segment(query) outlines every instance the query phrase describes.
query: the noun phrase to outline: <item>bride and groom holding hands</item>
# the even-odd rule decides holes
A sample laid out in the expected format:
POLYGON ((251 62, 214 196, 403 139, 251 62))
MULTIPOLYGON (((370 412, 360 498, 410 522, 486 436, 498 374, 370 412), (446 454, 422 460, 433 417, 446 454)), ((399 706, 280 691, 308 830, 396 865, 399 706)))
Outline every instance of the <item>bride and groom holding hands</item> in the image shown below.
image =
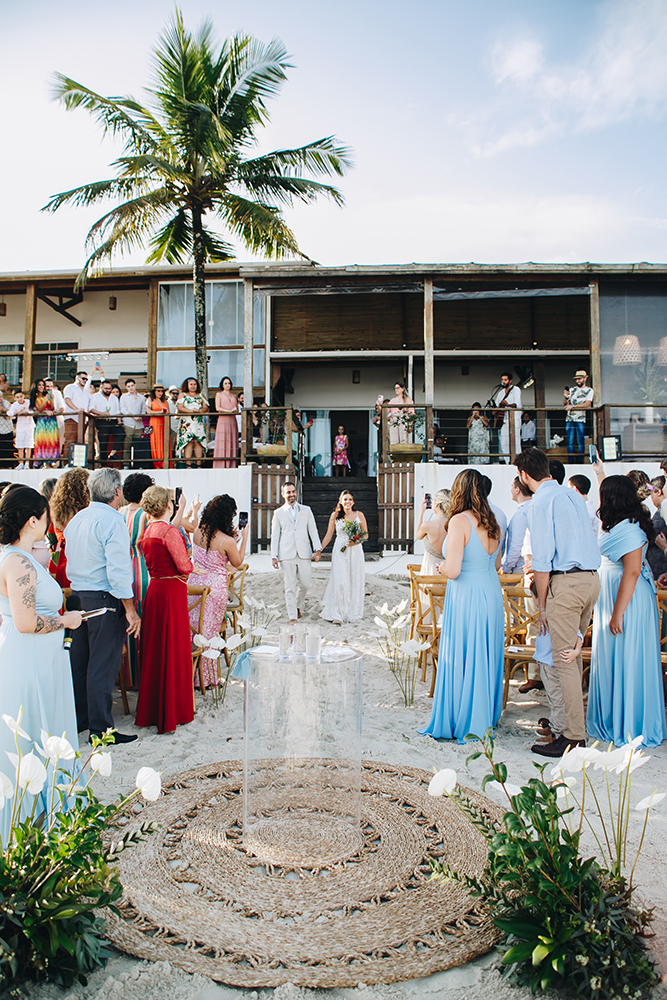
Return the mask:
POLYGON ((301 615, 298 602, 304 603, 311 581, 311 566, 313 561, 319 562, 323 550, 335 536, 330 577, 324 596, 321 618, 338 624, 357 621, 363 617, 365 570, 362 543, 367 534, 367 522, 363 513, 355 509, 354 496, 348 489, 341 492, 337 506, 331 515, 325 537, 321 543, 312 511, 308 506, 298 503, 295 484, 287 482, 280 491, 285 503, 273 513, 271 532, 271 552, 273 567, 282 570, 289 623, 295 623, 301 615))

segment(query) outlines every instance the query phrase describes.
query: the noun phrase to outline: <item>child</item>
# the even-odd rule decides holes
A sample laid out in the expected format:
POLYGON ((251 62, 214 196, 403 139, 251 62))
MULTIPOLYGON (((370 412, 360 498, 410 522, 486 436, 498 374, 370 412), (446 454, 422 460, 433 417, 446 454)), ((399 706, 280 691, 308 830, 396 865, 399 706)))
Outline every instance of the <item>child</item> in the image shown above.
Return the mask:
POLYGON ((32 448, 34 443, 34 422, 30 412, 29 404, 22 391, 17 391, 14 395, 14 400, 7 412, 8 417, 16 417, 15 446, 18 452, 19 462, 17 470, 29 468, 32 448))
MULTIPOLYGON (((540 737, 546 738, 546 742, 550 742, 562 735, 565 727, 565 714, 563 696, 557 669, 553 665, 552 645, 549 633, 536 636, 534 657, 540 668, 540 673, 549 705, 549 718, 540 718, 537 732, 540 737)), ((579 630, 574 648, 561 651, 560 658, 562 662, 571 663, 577 658, 581 650, 583 642, 583 636, 579 630)))
POLYGON ((344 428, 341 424, 338 428, 338 433, 334 439, 333 472, 335 476, 341 475, 346 476, 349 466, 349 462, 347 453, 349 446, 349 440, 344 428))
POLYGON ((597 539, 600 528, 600 523, 594 503, 588 500, 588 496, 591 486, 591 481, 586 475, 577 474, 570 477, 568 481, 568 486, 584 497, 595 536, 597 539))

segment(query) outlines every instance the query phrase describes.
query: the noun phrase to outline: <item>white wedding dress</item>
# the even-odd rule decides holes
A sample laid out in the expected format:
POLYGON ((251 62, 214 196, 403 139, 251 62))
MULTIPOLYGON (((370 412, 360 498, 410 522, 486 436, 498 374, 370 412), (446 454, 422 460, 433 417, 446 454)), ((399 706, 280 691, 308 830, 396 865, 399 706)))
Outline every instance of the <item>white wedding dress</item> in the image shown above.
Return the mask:
MULTIPOLYGON (((354 622, 363 619, 364 605, 365 569, 363 548, 362 544, 350 545, 344 526, 344 518, 336 520, 336 533, 332 556, 331 575, 324 595, 321 616, 327 621, 354 622), (348 546, 342 551, 343 546, 348 546)), ((361 524, 358 519, 354 522, 361 530, 361 524)))

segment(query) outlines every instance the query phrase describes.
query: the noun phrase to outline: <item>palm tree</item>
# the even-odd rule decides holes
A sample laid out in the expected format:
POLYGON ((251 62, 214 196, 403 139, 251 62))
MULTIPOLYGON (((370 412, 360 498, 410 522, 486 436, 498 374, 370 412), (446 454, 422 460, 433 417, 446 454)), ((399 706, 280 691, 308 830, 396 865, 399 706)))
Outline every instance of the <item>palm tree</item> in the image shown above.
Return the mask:
POLYGON ((76 289, 82 288, 91 270, 116 250, 125 251, 148 242, 151 250, 146 262, 182 263, 192 259, 194 291, 196 372, 205 394, 208 390, 206 337, 205 264, 234 258, 234 246, 203 223, 207 213, 216 215, 230 235, 239 239, 250 251, 276 257, 304 256, 280 212, 296 200, 311 202, 323 194, 342 206, 344 200, 337 188, 302 175, 342 176, 351 163, 348 150, 329 136, 295 149, 281 149, 247 159, 257 141, 256 132, 268 122, 267 100, 278 92, 290 67, 284 45, 276 38, 266 45, 247 35, 234 35, 215 53, 212 26, 208 20, 195 36, 186 30, 179 9, 160 38, 154 52, 154 87, 145 106, 130 97, 104 97, 58 73, 55 95, 68 110, 83 107, 95 116, 105 133, 124 138, 124 154, 113 163, 117 176, 54 195, 43 210, 54 211, 64 205, 89 206, 110 198, 120 202, 92 226, 85 241, 90 254, 77 278, 76 289))

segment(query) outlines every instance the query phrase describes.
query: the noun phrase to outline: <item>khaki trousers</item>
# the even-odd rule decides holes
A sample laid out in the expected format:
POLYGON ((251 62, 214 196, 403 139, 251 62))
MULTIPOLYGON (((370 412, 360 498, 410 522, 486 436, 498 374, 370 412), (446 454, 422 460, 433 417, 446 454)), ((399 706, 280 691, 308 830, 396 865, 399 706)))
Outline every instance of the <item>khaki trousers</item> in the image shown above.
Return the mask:
POLYGON ((557 672, 562 692, 565 716, 565 726, 563 734, 568 740, 579 741, 586 739, 585 721, 582 688, 582 661, 580 656, 573 663, 565 663, 560 658, 560 652, 575 647, 578 631, 585 635, 590 623, 593 610, 599 596, 600 584, 597 572, 559 573, 551 577, 547 595, 546 608, 547 622, 551 639, 554 668, 557 672))

